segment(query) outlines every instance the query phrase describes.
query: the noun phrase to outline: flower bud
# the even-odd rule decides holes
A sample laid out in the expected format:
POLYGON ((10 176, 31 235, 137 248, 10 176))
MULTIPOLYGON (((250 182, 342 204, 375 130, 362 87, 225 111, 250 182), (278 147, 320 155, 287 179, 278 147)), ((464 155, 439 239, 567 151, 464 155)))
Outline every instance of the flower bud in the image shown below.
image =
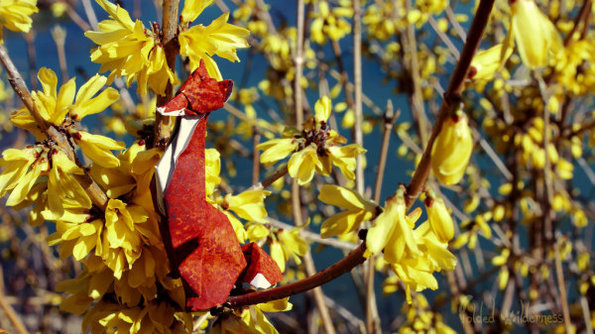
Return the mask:
POLYGON ((460 112, 454 117, 449 117, 444 123, 441 130, 436 139, 432 149, 432 169, 434 174, 442 184, 451 185, 458 183, 461 179, 464 173, 472 152, 473 146, 473 142, 470 129, 468 125, 467 118, 464 113, 460 112))
POLYGON ((519 51, 519 53, 524 64, 531 69, 547 65, 547 57, 549 52, 559 50, 562 44, 560 36, 555 27, 546 15, 542 13, 533 0, 516 0, 511 2, 512 17, 511 21, 512 29, 519 51))
POLYGON ((429 224, 432 230, 440 242, 447 242, 453 238, 454 234, 454 226, 452 218, 445 205, 443 200, 430 194, 425 201, 425 206, 427 211, 429 224))

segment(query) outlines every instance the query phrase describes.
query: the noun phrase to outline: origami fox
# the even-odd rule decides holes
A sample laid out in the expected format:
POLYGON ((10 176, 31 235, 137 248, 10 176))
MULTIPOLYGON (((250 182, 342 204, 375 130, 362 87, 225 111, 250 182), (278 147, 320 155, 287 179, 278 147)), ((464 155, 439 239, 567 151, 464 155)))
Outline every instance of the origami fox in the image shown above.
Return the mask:
POLYGON ((178 271, 183 281, 186 292, 186 307, 191 310, 205 310, 217 305, 223 304, 236 284, 248 283, 257 288, 267 288, 281 281, 282 277, 281 271, 271 257, 254 243, 240 247, 233 228, 226 215, 206 201, 205 176, 205 138, 209 113, 222 107, 231 94, 233 84, 231 80, 217 81, 209 76, 202 60, 199 66, 183 84, 174 97, 165 106, 156 109, 160 113, 167 116, 180 116, 172 138, 156 168, 156 181, 157 203, 162 216, 167 218, 161 227, 164 242, 173 271, 178 271))

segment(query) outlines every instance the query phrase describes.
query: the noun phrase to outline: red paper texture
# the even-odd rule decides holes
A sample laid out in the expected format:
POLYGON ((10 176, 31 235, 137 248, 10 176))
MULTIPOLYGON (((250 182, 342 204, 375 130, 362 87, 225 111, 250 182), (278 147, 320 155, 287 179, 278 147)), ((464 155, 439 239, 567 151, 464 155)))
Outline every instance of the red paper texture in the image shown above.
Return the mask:
POLYGON ((158 186, 163 197, 157 200, 167 216, 167 226, 161 226, 167 252, 173 267, 177 267, 186 291, 186 307, 191 310, 205 310, 224 303, 242 273, 242 281, 249 283, 260 273, 270 285, 277 283, 282 279, 282 274, 273 260, 257 245, 249 244, 241 248, 231 224, 224 214, 206 201, 205 180, 205 139, 208 117, 211 111, 222 108, 231 92, 233 84, 231 80, 218 81, 209 77, 202 61, 200 66, 182 86, 175 97, 158 110, 161 114, 182 116, 178 128, 178 132, 171 141, 173 148, 169 147, 158 165, 157 172, 168 175, 159 175, 158 186))

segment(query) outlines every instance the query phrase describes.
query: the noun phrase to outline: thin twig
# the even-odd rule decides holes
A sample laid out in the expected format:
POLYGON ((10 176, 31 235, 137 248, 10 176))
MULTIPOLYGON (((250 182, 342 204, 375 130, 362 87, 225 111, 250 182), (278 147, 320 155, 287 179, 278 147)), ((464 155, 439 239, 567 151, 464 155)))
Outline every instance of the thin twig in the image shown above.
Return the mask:
POLYGON ((581 21, 585 21, 583 23, 587 28, 588 26, 587 20, 589 16, 589 12, 592 6, 592 0, 585 0, 573 24, 572 30, 567 34, 563 42, 566 47, 574 37, 574 35, 578 30, 581 21))
POLYGON ((288 167, 287 164, 285 164, 271 175, 261 182, 262 187, 265 188, 269 186, 280 178, 286 175, 288 171, 288 167))
POLYGON ((253 145, 252 150, 253 148, 252 161, 252 183, 255 184, 258 182, 260 173, 260 163, 259 158, 260 157, 259 150, 255 147, 259 144, 260 140, 260 133, 258 127, 254 126, 252 129, 253 137, 253 145))
MULTIPOLYGON (((353 61, 354 81, 354 103, 355 125, 354 131, 355 133, 355 143, 363 147, 363 136, 362 125, 363 121, 362 98, 362 71, 361 36, 362 32, 361 23, 361 15, 360 0, 353 0, 353 9, 354 13, 353 18, 353 45, 354 57, 353 61)), ((362 157, 358 155, 356 158, 356 188, 358 192, 363 193, 365 183, 362 157)))
MULTIPOLYGON (((386 111, 384 117, 384 126, 382 144, 380 152, 377 175, 375 183, 374 199, 377 204, 380 200, 384 172, 386 164, 386 160, 393 124, 395 117, 393 109, 392 101, 389 99, 387 103, 386 111)), ((366 308, 366 329, 368 333, 376 332, 380 332, 380 325, 374 291, 375 257, 370 257, 367 263, 366 282, 366 295, 368 298, 366 308)))
POLYGON ((560 303, 562 304, 562 308, 565 325, 566 332, 571 333, 573 327, 571 321, 566 290, 560 252, 559 242, 555 242, 554 246, 555 258, 556 276, 559 292, 560 290, 560 303))
POLYGON ((59 62, 60 69, 62 78, 62 83, 66 83, 69 78, 67 68, 67 62, 65 52, 66 29, 65 31, 61 26, 57 25, 50 31, 56 45, 59 62))
MULTIPOLYGON (((406 53, 410 56, 408 67, 413 86, 413 90, 410 96, 412 115, 418 126, 418 130, 422 143, 428 142, 428 136, 427 132, 428 122, 425 111, 422 94, 420 72, 417 45, 415 29, 415 24, 408 24, 406 30, 406 35, 404 48, 406 53)), ((411 0, 406 1, 407 9, 408 11, 411 6, 411 0)))
POLYGON ((65 0, 60 0, 66 7, 66 12, 73 22, 78 25, 81 30, 86 31, 90 30, 91 26, 83 19, 79 16, 75 9, 71 6, 69 2, 65 0))
POLYGON ((384 173, 386 165, 386 161, 390 140, 390 136, 392 132, 394 121, 398 116, 399 112, 396 116, 393 109, 392 101, 389 99, 387 103, 386 110, 384 117, 384 126, 382 142, 380 152, 377 175, 375 183, 374 201, 379 204, 381 193, 384 173))
POLYGON ((0 291, 0 307, 6 315, 16 331, 20 334, 27 334, 28 332, 26 328, 19 318, 17 314, 12 307, 12 306, 7 303, 3 291, 0 291))
MULTIPOLYGON (((315 233, 307 230, 303 230, 299 233, 303 238, 309 241, 315 242, 322 245, 329 246, 347 251, 352 251, 359 246, 356 244, 344 241, 334 238, 322 238, 319 233, 315 233)), ((283 229, 289 230, 294 227, 275 219, 268 217, 266 219, 269 224, 275 227, 283 229)))

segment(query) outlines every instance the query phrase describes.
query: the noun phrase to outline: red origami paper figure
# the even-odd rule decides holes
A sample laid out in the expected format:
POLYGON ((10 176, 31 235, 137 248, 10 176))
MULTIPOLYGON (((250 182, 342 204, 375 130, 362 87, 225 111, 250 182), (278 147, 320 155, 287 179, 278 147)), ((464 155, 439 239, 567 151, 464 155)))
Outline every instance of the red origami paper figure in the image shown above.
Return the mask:
POLYGON ((240 246, 233 228, 226 215, 206 201, 205 176, 205 139, 208 116, 212 111, 223 107, 232 90, 233 84, 231 80, 218 81, 210 77, 202 61, 199 66, 181 87, 174 98, 164 106, 157 109, 161 114, 169 116, 179 116, 177 127, 163 156, 156 167, 157 181, 156 179, 157 203, 162 214, 167 220, 161 229, 173 272, 177 269, 182 279, 186 292, 186 308, 193 310, 205 310, 218 305, 223 304, 236 284, 248 283, 257 288, 267 288, 281 281, 282 275, 279 268, 269 255, 255 244, 240 246))

